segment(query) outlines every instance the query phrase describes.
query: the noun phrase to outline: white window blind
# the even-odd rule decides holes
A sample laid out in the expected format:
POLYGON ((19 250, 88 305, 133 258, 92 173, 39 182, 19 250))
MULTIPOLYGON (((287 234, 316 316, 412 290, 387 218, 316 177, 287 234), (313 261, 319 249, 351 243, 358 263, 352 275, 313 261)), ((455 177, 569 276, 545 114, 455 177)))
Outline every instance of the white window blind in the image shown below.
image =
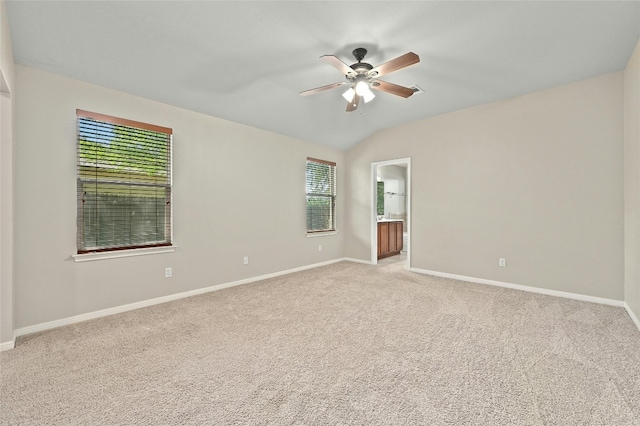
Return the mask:
POLYGON ((335 211, 336 189, 336 163, 312 158, 307 158, 306 169, 306 196, 307 230, 308 233, 335 231, 335 211))
POLYGON ((172 200, 171 155, 172 129, 85 111, 77 110, 77 221, 78 225, 77 240, 78 253, 84 253, 171 245, 172 241, 172 200))

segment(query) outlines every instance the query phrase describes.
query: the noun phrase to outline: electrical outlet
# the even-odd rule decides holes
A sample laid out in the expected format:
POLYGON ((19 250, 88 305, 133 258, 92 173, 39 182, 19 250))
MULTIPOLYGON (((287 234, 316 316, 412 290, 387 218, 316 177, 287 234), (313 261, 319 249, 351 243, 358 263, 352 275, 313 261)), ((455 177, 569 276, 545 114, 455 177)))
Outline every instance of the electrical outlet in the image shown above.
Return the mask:
POLYGON ((321 252, 322 250, 322 245, 319 245, 318 247, 318 251, 321 252))
POLYGON ((171 267, 167 267, 166 269, 165 267, 165 278, 171 278, 172 276, 172 269, 171 267))
POLYGON ((250 264, 249 263, 249 258, 248 256, 244 256, 243 260, 243 264, 246 265, 250 264))
POLYGON ((502 267, 506 267, 506 259, 504 258, 499 258, 499 266, 502 267))

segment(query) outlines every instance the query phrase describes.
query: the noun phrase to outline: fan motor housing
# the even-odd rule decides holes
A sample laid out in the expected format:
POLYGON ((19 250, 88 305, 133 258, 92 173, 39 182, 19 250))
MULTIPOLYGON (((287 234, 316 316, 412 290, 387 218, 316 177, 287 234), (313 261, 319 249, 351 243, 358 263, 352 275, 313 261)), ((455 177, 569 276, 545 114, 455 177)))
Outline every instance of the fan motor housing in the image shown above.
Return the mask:
POLYGON ((362 73, 370 70, 374 68, 371 64, 362 62, 357 62, 359 63, 352 64, 350 67, 355 71, 358 73, 362 73))

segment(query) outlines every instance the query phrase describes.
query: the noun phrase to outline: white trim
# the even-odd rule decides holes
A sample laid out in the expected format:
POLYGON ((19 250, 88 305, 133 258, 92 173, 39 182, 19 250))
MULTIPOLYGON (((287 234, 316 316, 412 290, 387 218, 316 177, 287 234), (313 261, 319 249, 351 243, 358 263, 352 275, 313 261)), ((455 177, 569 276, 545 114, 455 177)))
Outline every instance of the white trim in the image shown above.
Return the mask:
POLYGON ((81 322, 88 320, 95 319, 142 308, 172 301, 223 289, 276 277, 332 264, 346 260, 343 258, 337 259, 273 273, 226 283, 161 297, 156 298, 87 313, 35 325, 20 328, 16 330, 16 336, 20 336, 81 322))
POLYGON ((371 192, 371 207, 370 218, 371 222, 370 235, 370 263, 374 265, 377 264, 377 245, 378 247, 377 238, 377 163, 371 163, 371 175, 370 179, 372 187, 371 192))
POLYGON ((624 307, 624 302, 617 300, 597 297, 579 294, 522 285, 471 277, 414 268, 410 268, 409 270, 417 273, 459 280, 469 282, 508 288, 518 290, 546 295, 566 298, 594 303, 620 307, 624 307))
POLYGON ((370 265, 372 264, 371 261, 352 258, 343 258, 342 260, 351 262, 356 263, 358 263, 370 265))
POLYGON ((336 235, 338 234, 338 231, 321 231, 317 232, 307 233, 306 236, 307 238, 311 238, 327 236, 336 235))
MULTIPOLYGON (((370 261, 352 258, 340 258, 332 260, 259 276, 180 293, 142 301, 120 306, 78 315, 35 325, 20 328, 16 330, 12 341, 0 343, 0 351, 9 350, 15 348, 16 337, 47 330, 88 320, 95 319, 146 307, 207 293, 223 289, 289 274, 345 261, 364 264, 372 264, 370 261)), ((414 268, 408 268, 413 272, 471 282, 491 285, 544 294, 615 306, 624 306, 636 325, 640 330, 640 322, 625 302, 551 290, 469 277, 414 268)))
POLYGON ((624 303, 624 307, 628 314, 631 318, 635 324, 639 331, 640 331, 640 321, 636 315, 634 313, 629 305, 625 302, 624 303))
POLYGON ((157 254, 174 252, 177 246, 170 246, 154 247, 112 251, 92 253, 85 253, 72 255, 75 262, 95 261, 100 260, 135 256, 157 254))
POLYGON ((15 347, 15 339, 10 341, 0 343, 0 352, 12 349, 16 348, 15 347))

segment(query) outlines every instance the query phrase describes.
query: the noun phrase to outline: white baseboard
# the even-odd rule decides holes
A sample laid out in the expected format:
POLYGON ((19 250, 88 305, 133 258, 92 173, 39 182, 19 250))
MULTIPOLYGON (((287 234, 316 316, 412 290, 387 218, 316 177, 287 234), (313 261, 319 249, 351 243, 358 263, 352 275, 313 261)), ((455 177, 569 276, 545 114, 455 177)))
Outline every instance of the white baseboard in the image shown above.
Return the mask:
POLYGON ((625 301, 624 306, 624 307, 628 314, 631 318, 635 324, 639 331, 640 331, 640 321, 636 315, 634 313, 628 304, 625 301))
POLYGON ((371 261, 358 259, 354 258, 343 258, 342 260, 351 262, 364 264, 371 265, 372 263, 371 261))
MULTIPOLYGON (((194 296, 232 287, 276 277, 306 270, 328 265, 346 260, 342 258, 314 264, 291 269, 221 284, 208 287, 175 294, 142 301, 78 315, 48 322, 20 328, 15 331, 16 336, 21 336, 51 329, 84 321, 108 316, 133 310, 194 296)), ((3 343, 2 345, 7 345, 7 349, 13 349, 8 345, 14 345, 15 339, 14 342, 3 343)))
MULTIPOLYGON (((16 337, 90 320, 185 298, 263 280, 345 261, 371 265, 370 261, 351 258, 340 258, 332 260, 268 274, 194 290, 142 301, 56 320, 20 328, 16 330, 12 341, 0 343, 0 351, 14 349, 16 337)), ((543 294, 615 306, 624 307, 640 330, 640 322, 625 302, 620 301, 577 294, 526 286, 496 281, 488 280, 414 268, 409 268, 412 272, 460 280, 475 283, 492 285, 543 294)))
POLYGON ((529 292, 553 296, 571 299, 613 306, 622 307, 626 304, 622 301, 579 294, 548 289, 528 286, 478 278, 471 277, 414 268, 410 268, 410 271, 418 273, 459 280, 469 282, 513 289, 529 292))
POLYGON ((0 352, 7 350, 13 349, 15 346, 15 338, 14 340, 0 343, 0 352))

